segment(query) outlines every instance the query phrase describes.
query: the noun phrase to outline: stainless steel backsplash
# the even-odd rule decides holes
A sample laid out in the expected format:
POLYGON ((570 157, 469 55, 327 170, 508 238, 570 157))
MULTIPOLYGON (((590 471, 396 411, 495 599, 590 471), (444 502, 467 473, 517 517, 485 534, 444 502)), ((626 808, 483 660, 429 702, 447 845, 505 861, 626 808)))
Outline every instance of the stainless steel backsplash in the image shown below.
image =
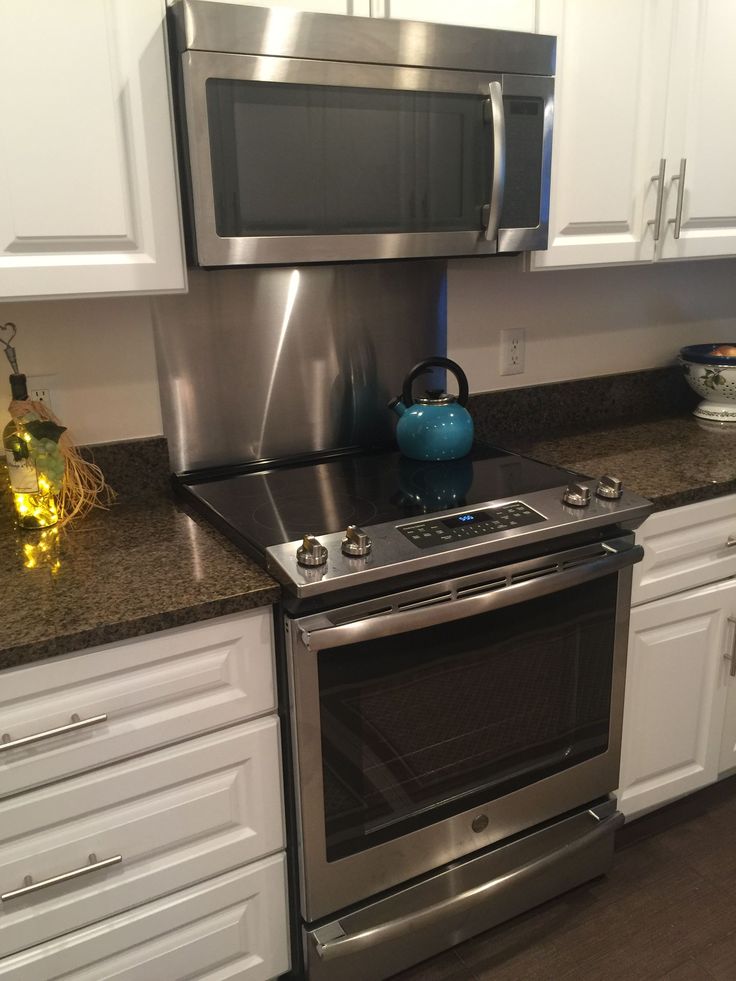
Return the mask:
POLYGON ((154 304, 157 355, 164 424, 174 472, 274 458, 357 445, 383 445, 393 438, 394 422, 385 404, 400 391, 403 377, 417 361, 446 352, 445 265, 443 260, 212 271, 189 270, 189 294, 156 297, 154 304))

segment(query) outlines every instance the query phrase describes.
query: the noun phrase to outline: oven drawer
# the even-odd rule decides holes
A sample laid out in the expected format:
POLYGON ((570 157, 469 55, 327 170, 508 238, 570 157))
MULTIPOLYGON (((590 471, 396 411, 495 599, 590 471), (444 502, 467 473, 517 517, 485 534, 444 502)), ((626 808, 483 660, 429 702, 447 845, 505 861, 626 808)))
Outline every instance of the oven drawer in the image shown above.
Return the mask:
POLYGON ((116 981, 172 981, 183 978, 196 978, 200 981, 222 981, 236 978, 240 981, 266 981, 289 969, 286 897, 285 857, 282 853, 116 916, 101 923, 0 960, 1 981, 46 981, 72 977, 77 981, 99 981, 115 977, 116 981))
POLYGON ((275 698, 271 609, 265 608, 223 619, 75 654, 3 672, 0 700, 0 798, 274 710, 275 698))
POLYGON ((1 802, 0 810, 0 951, 11 953, 59 936, 284 848, 284 835, 277 717, 272 716, 194 740, 1 802), (80 870, 79 876, 42 886, 44 881, 80 870), (30 874, 38 890, 18 895, 30 874), (92 854, 100 867, 88 865, 92 854))
POLYGON ((644 546, 644 559, 634 570, 631 604, 636 605, 736 575, 736 494, 709 501, 664 511, 649 517, 636 533, 637 541, 644 546))

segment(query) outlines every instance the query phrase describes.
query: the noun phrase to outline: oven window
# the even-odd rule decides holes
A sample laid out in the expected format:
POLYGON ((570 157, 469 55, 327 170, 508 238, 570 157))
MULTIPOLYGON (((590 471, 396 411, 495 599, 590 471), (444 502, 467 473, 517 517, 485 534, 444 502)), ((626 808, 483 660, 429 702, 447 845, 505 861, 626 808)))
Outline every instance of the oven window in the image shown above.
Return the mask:
POLYGON ((332 861, 489 801, 606 751, 608 744, 617 581, 616 573, 572 589, 465 620, 322 652, 318 656, 327 858, 332 861))
POLYGON ((490 157, 490 129, 483 119, 483 100, 476 95, 210 79, 206 83, 217 234, 222 237, 268 235, 480 230, 482 207, 488 196, 490 157))

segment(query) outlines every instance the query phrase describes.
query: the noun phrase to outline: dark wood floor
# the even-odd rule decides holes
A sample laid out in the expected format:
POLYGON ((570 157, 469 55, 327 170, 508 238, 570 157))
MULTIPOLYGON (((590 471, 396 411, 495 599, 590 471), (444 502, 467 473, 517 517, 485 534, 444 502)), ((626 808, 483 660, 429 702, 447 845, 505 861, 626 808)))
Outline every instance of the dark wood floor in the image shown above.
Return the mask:
POLYGON ((659 979, 669 981, 736 981, 736 776, 628 825, 620 833, 612 872, 394 977, 393 981, 590 981, 659 979))

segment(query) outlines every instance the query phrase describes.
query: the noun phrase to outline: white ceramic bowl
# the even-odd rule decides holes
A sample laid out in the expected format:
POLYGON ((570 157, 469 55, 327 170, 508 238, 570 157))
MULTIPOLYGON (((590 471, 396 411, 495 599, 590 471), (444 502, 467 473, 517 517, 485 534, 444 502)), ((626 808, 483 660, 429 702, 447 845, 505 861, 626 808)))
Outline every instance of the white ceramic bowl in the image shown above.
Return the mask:
POLYGON ((694 345, 681 349, 679 359, 683 369, 684 375, 690 386, 703 400, 693 411, 698 418, 720 422, 736 422, 736 357, 728 357, 712 354, 713 350, 730 342, 716 344, 694 345))

